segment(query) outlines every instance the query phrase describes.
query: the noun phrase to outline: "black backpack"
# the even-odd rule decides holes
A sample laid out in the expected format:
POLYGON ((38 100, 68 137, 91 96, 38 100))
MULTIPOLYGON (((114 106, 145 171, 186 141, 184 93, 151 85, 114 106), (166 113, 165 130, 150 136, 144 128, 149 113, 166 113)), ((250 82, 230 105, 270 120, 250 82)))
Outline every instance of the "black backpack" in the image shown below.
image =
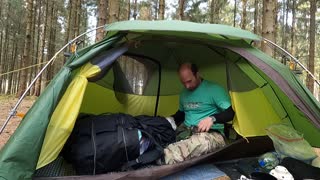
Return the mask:
POLYGON ((156 159, 160 158, 163 153, 163 147, 175 141, 175 132, 168 121, 161 117, 143 116, 133 117, 127 114, 104 114, 100 115, 85 115, 78 118, 73 130, 62 152, 65 159, 74 165, 77 174, 81 175, 88 174, 99 174, 114 171, 125 170, 138 167, 155 161, 156 159), (138 134, 138 130, 140 130, 144 136, 151 140, 151 143, 145 153, 140 156, 140 144, 138 134))

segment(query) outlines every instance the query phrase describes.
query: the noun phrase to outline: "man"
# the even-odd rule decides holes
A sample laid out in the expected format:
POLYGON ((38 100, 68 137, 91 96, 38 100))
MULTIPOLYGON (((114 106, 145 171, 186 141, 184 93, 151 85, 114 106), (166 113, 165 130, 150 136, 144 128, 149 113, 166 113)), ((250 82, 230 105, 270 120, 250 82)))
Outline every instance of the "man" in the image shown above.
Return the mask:
POLYGON ((209 131, 212 129, 222 130, 223 125, 218 123, 224 123, 232 120, 235 114, 231 106, 230 98, 225 90, 217 84, 208 81, 201 78, 196 65, 189 63, 184 63, 179 67, 178 72, 181 81, 184 87, 180 95, 179 104, 179 109, 173 117, 176 123, 183 122, 176 130, 177 136, 177 142, 169 145, 164 150, 164 164, 173 164, 185 161, 214 151, 225 146, 225 142, 223 137, 219 132, 209 131), (191 131, 192 127, 196 128, 195 132, 191 131))
POLYGON ((227 93, 220 85, 208 81, 201 78, 196 65, 189 63, 185 63, 180 65, 178 72, 180 80, 184 87, 180 95, 179 105, 179 109, 175 115, 172 115, 177 123, 183 121, 183 123, 178 129, 177 140, 184 139, 181 134, 184 130, 189 128, 193 126, 197 128, 197 132, 207 132, 211 129, 215 129, 220 130, 223 128, 223 125, 218 123, 224 123, 232 120, 235 114, 232 108, 229 95, 227 93))

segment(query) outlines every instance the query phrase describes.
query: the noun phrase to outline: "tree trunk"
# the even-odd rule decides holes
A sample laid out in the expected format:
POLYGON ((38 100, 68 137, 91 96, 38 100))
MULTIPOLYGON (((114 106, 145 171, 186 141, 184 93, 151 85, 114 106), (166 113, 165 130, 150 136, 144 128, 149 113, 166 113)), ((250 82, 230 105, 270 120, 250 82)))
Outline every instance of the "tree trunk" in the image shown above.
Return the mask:
MULTIPOLYGON (((286 0, 286 7, 285 14, 286 12, 285 17, 285 23, 283 25, 285 28, 285 32, 288 32, 289 30, 288 20, 289 16, 289 0, 286 0)), ((286 49, 288 49, 288 42, 289 38, 288 33, 285 33, 285 36, 281 38, 285 39, 284 46, 282 46, 286 49)))
MULTIPOLYGON (((77 0, 70 0, 70 11, 72 11, 68 13, 70 13, 70 15, 68 19, 70 20, 70 28, 69 35, 68 37, 69 41, 73 39, 74 38, 75 30, 76 29, 75 26, 76 26, 75 23, 77 8, 76 4, 77 0)), ((49 1, 48 2, 49 4, 49 1)))
POLYGON ((179 0, 179 18, 180 20, 184 20, 184 12, 185 0, 179 0))
POLYGON ((4 8, 2 7, 4 7, 4 3, 3 0, 0 0, 0 16, 3 17, 2 14, 4 8))
MULTIPOLYGON (((2 73, 6 72, 5 71, 6 58, 7 58, 9 43, 9 27, 10 21, 8 20, 5 23, 5 27, 3 33, 3 42, 1 58, 0 71, 2 73)), ((0 94, 5 94, 5 83, 6 79, 5 76, 0 76, 1 84, 0 94)), ((11 3, 8 3, 8 9, 5 16, 7 20, 10 16, 10 11, 12 10, 11 5, 11 3)))
POLYGON ((79 35, 80 31, 80 25, 81 13, 82 7, 81 9, 82 4, 82 0, 76 0, 76 2, 75 6, 76 6, 74 21, 75 21, 74 24, 75 24, 74 35, 72 39, 73 39, 79 35))
MULTIPOLYGON (((14 40, 13 45, 12 58, 10 63, 9 64, 9 69, 10 71, 14 70, 14 68, 17 57, 18 52, 17 51, 18 48, 16 40, 15 42, 14 40)), ((13 92, 12 81, 13 77, 13 73, 9 73, 11 74, 8 74, 8 90, 7 94, 12 94, 13 92)))
POLYGON ((119 1, 109 1, 108 5, 109 9, 108 18, 108 22, 110 25, 110 23, 119 21, 119 1))
MULTIPOLYGON (((7 71, 6 66, 7 62, 8 62, 9 46, 10 42, 9 35, 9 23, 10 23, 8 20, 5 31, 4 46, 3 58, 1 59, 3 59, 3 63, 1 67, 2 71, 2 72, 6 72, 7 71)), ((6 92, 6 87, 7 75, 3 76, 1 77, 3 77, 2 79, 3 87, 2 85, 2 90, 1 94, 5 94, 6 92)), ((9 17, 8 15, 7 17, 9 17)))
MULTIPOLYGON (((2 80, 2 76, 3 77, 1 74, 3 73, 2 68, 3 64, 2 55, 3 50, 2 52, 3 38, 3 33, 4 35, 2 27, 0 27, 0 95, 1 93, 3 84, 4 84, 2 80)), ((0 17, 4 17, 4 15, 2 13, 4 8, 4 4, 2 0, 0 0, 0 17)))
POLYGON ((76 0, 75 14, 74 21, 74 35, 72 39, 78 36, 80 31, 80 26, 81 10, 81 0, 76 0))
MULTIPOLYGON (((53 1, 52 6, 52 13, 50 19, 50 23, 51 23, 48 40, 49 41, 48 46, 48 56, 47 60, 49 61, 54 55, 55 51, 56 37, 56 33, 57 15, 57 6, 55 1, 53 1)), ((53 63, 49 66, 48 67, 47 76, 47 80, 46 84, 47 86, 53 77, 54 71, 56 64, 57 63, 53 63)), ((75 34, 76 36, 78 32, 79 34, 79 26, 77 26, 77 31, 76 29, 75 34)), ((77 17, 76 16, 76 21, 78 21, 77 17)), ((78 3, 77 6, 78 8, 78 3)), ((79 12, 78 10, 77 12, 79 12)))
MULTIPOLYGON (((21 61, 22 67, 26 67, 29 64, 30 60, 30 49, 32 44, 31 43, 31 34, 32 22, 33 16, 32 18, 33 10, 33 0, 28 0, 27 3, 27 19, 26 36, 25 43, 22 61, 22 63, 21 61)), ((28 72, 28 69, 24 69, 26 70, 22 70, 20 78, 19 89, 17 96, 20 97, 26 89, 28 72)))
MULTIPOLYGON (((42 27, 40 32, 38 33, 42 33, 41 34, 39 38, 39 45, 40 47, 38 51, 39 51, 38 54, 38 61, 37 61, 39 65, 37 67, 37 73, 39 73, 43 66, 42 64, 44 55, 43 56, 44 46, 44 27, 42 27)), ((39 96, 41 92, 41 85, 42 79, 42 75, 39 76, 35 84, 35 90, 34 94, 35 96, 39 96)))
MULTIPOLYGON (((36 76, 40 70, 41 69, 39 69, 41 65, 38 64, 39 62, 39 48, 41 45, 41 41, 40 37, 41 31, 40 25, 41 27, 41 14, 42 4, 42 0, 37 0, 36 3, 37 3, 36 7, 37 16, 36 14, 37 27, 36 31, 37 33, 37 37, 35 39, 36 43, 35 54, 34 58, 36 61, 34 63, 39 65, 34 67, 35 75, 36 76)), ((33 94, 31 95, 36 95, 38 90, 37 89, 37 83, 35 83, 34 88, 33 94)))
POLYGON ((233 16, 234 14, 233 19, 233 26, 234 28, 236 24, 236 20, 237 8, 237 0, 234 0, 234 11, 233 16))
MULTIPOLYGON (((281 47, 285 48, 283 49, 288 49, 288 43, 287 43, 289 38, 288 37, 288 13, 289 9, 288 2, 290 0, 287 0, 283 1, 283 7, 281 11, 281 16, 280 16, 282 20, 281 37, 281 47)), ((282 63, 286 65, 286 57, 282 57, 281 63, 282 63)))
POLYGON ((159 3, 159 18, 160 20, 164 20, 165 8, 165 0, 160 0, 159 3))
MULTIPOLYGON (((280 10, 279 11, 279 6, 277 0, 274 3, 273 19, 275 20, 273 20, 274 24, 274 28, 273 33, 274 31, 273 36, 274 36, 273 40, 274 38, 273 42, 276 44, 278 44, 278 37, 277 39, 278 34, 278 30, 280 25, 279 26, 278 19, 278 14, 280 10)), ((271 56, 275 57, 275 55, 276 55, 274 51, 273 50, 273 55, 271 56)), ((285 64, 285 61, 284 62, 285 64)))
POLYGON ((212 24, 216 23, 215 22, 214 18, 215 12, 214 13, 215 7, 215 3, 216 5, 215 0, 211 0, 211 3, 209 0, 210 5, 209 3, 210 7, 210 11, 209 15, 210 13, 210 18, 209 22, 212 24))
POLYGON ((223 0, 213 0, 209 1, 210 5, 209 3, 210 9, 210 18, 209 22, 212 24, 218 24, 220 21, 220 10, 225 3, 227 3, 223 0))
MULTIPOLYGON (((17 39, 12 36, 15 35, 19 35, 25 33, 25 27, 23 27, 23 25, 19 23, 15 29, 14 27, 14 29, 11 36, 12 37, 9 43, 11 46, 9 50, 8 51, 8 56, 6 57, 7 63, 7 71, 10 72, 14 70, 15 69, 19 69, 18 67, 16 68, 18 60, 20 56, 20 53, 18 52, 23 52, 23 48, 25 48, 22 46, 24 42, 20 42, 16 40, 17 39), (10 53, 10 57, 9 55, 10 53)), ((6 94, 14 94, 18 92, 13 90, 15 90, 15 88, 13 85, 13 83, 14 81, 15 83, 17 78, 12 78, 18 73, 10 73, 6 75, 6 86, 7 84, 6 90, 6 94)), ((21 59, 20 57, 20 61, 21 63, 21 59)))
MULTIPOLYGON (((293 55, 292 56, 296 57, 296 43, 295 45, 296 37, 296 1, 292 1, 292 6, 291 8, 292 12, 292 16, 291 33, 291 43, 289 52, 293 55)), ((297 70, 296 68, 296 64, 294 60, 292 59, 290 59, 289 69, 290 68, 292 70, 297 70)))
MULTIPOLYGON (((261 3, 260 5, 259 0, 255 0, 254 3, 254 10, 255 8, 254 13, 254 33, 258 35, 259 35, 261 31, 260 26, 261 28, 261 14, 260 16, 261 8, 260 9, 261 5, 261 3)), ((260 42, 254 42, 254 45, 258 48, 260 48, 261 44, 260 42)))
POLYGON ((150 20, 152 19, 152 15, 151 11, 150 7, 151 8, 150 6, 144 6, 140 7, 140 14, 139 19, 142 20, 150 20))
MULTIPOLYGON (((10 70, 10 61, 12 61, 12 47, 14 43, 12 42, 14 42, 12 38, 12 35, 11 38, 9 36, 9 40, 6 50, 7 52, 5 58, 5 62, 3 66, 4 66, 4 72, 9 72, 10 70)), ((4 82, 3 80, 4 84, 5 82, 4 91, 5 89, 4 94, 8 94, 8 78, 10 74, 6 74, 4 77, 4 82)), ((12 34, 15 32, 10 32, 10 34, 12 34)))
MULTIPOLYGON (((1 68, 3 63, 2 62, 2 46, 3 34, 3 30, 1 26, 0 31, 0 74, 2 74, 3 72, 2 73, 2 68, 1 68)), ((0 0, 0 17, 3 17, 2 13, 3 11, 4 4, 2 0, 0 0)), ((2 80, 2 76, 0 75, 0 93, 1 95, 2 83, 3 85, 2 80)))
POLYGON ((291 54, 294 56, 296 56, 296 43, 295 45, 296 41, 295 43, 296 35, 296 9, 295 11, 296 5, 296 1, 294 0, 292 2, 292 19, 291 34, 291 54))
POLYGON ((131 12, 131 4, 130 0, 126 0, 128 1, 127 4, 126 8, 127 14, 127 20, 130 20, 131 12))
MULTIPOLYGON (((316 0, 310 0, 310 30, 309 28, 310 33, 310 37, 309 54, 309 59, 308 68, 311 73, 314 74, 314 72, 315 66, 314 68, 315 62, 315 35, 316 23, 315 21, 316 17, 315 17, 317 9, 316 2, 316 0)), ((314 94, 314 80, 308 73, 307 80, 307 86, 310 91, 314 94)))
POLYGON ((121 2, 120 0, 119 11, 119 20, 122 21, 129 20, 130 18, 130 0, 122 0, 121 2))
MULTIPOLYGON (((37 57, 39 66, 37 66, 37 71, 40 72, 40 69, 41 71, 43 65, 39 65, 43 63, 44 59, 45 40, 46 34, 47 16, 49 11, 48 6, 49 5, 47 1, 45 1, 45 2, 42 13, 39 12, 41 16, 39 16, 39 21, 38 19, 39 27, 38 25, 39 31, 39 40, 38 59, 37 57), (44 25, 45 26, 40 26, 41 22, 41 18, 44 25)), ((42 90, 41 87, 42 81, 44 76, 42 75, 37 79, 36 83, 35 88, 36 86, 35 95, 38 96, 39 96, 42 90)), ((65 35, 68 36, 68 35, 69 34, 65 35)))
MULTIPOLYGON (((88 6, 87 1, 83 0, 81 0, 81 4, 80 9, 81 10, 79 21, 80 19, 80 27, 79 36, 82 32, 86 32, 89 27, 88 26, 88 16, 89 18, 88 13, 88 6)), ((84 40, 84 43, 81 44, 86 46, 88 45, 85 45, 86 40, 85 42, 84 40)), ((60 11, 59 8, 58 10, 60 11)))
POLYGON ((246 29, 247 23, 247 0, 242 0, 242 6, 243 10, 242 11, 241 26, 242 29, 246 29))
MULTIPOLYGON (((262 36, 267 39, 273 42, 274 42, 274 26, 275 28, 274 21, 274 17, 275 6, 276 0, 263 0, 263 9, 262 28, 262 36)), ((262 41, 261 48, 265 53, 271 56, 273 56, 273 49, 268 46, 267 44, 262 41)))
POLYGON ((134 5, 133 10, 133 17, 135 21, 137 17, 137 0, 134 0, 134 4, 133 7, 134 5))
MULTIPOLYGON (((102 0, 99 1, 98 10, 98 18, 97 27, 99 27, 105 25, 107 21, 107 15, 108 1, 102 0)), ((95 41, 97 42, 102 40, 104 36, 105 31, 104 28, 101 28, 96 31, 96 39, 95 41)))
MULTIPOLYGON (((72 22, 73 3, 73 0, 69 0, 68 3, 67 10, 68 8, 68 15, 66 19, 67 19, 67 23, 65 24, 67 24, 65 36, 65 44, 66 44, 70 41, 72 36, 70 35, 71 33, 71 28, 73 23, 72 22)), ((67 58, 65 56, 64 61, 65 63, 67 59, 67 58)))
POLYGON ((255 8, 254 13, 254 34, 258 34, 259 32, 258 27, 259 29, 259 2, 258 0, 254 0, 254 10, 255 8))
MULTIPOLYGON (((33 13, 32 18, 33 16, 32 25, 32 43, 31 58, 31 65, 35 65, 37 62, 37 52, 36 50, 38 45, 38 41, 35 41, 36 29, 36 23, 37 17, 36 13, 38 9, 39 3, 36 1, 34 1, 33 13)), ((31 70, 29 81, 29 84, 34 79, 36 72, 36 67, 32 67, 31 70)), ((35 85, 33 85, 30 90, 30 95, 33 95, 35 91, 35 85)))
MULTIPOLYGON (((47 1, 47 13, 45 17, 46 19, 46 36, 44 36, 45 39, 44 50, 47 50, 47 53, 44 53, 43 60, 45 61, 49 61, 51 57, 49 57, 49 55, 50 43, 54 43, 55 42, 50 42, 50 38, 52 29, 52 19, 54 8, 54 1, 48 0, 47 1)), ((41 90, 44 90, 47 85, 47 84, 49 81, 48 77, 48 73, 51 71, 51 67, 49 65, 46 70, 42 73, 41 86, 41 90)))
MULTIPOLYGON (((1 29, 0 34, 0 74, 4 73, 2 67, 3 67, 2 54, 3 36, 4 34, 1 29)), ((0 83, 1 81, 0 86, 0 94, 1 94, 3 87, 3 83, 4 85, 2 78, 3 80, 3 76, 1 74, 0 77, 0 83)))

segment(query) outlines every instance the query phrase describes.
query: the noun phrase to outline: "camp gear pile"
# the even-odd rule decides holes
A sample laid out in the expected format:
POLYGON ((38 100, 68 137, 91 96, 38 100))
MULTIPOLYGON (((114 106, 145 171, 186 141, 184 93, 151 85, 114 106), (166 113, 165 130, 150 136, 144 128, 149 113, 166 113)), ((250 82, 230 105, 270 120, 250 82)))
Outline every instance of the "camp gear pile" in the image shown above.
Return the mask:
POLYGON ((63 152, 65 159, 72 163, 76 170, 77 174, 99 174, 111 171, 120 171, 122 166, 125 170, 150 163, 161 157, 163 149, 166 145, 175 141, 175 132, 172 128, 170 123, 164 118, 160 117, 141 116, 135 117, 125 114, 105 114, 101 115, 86 115, 79 117, 73 131, 64 148, 63 152), (151 141, 144 153, 140 156, 140 141, 143 138, 151 141))

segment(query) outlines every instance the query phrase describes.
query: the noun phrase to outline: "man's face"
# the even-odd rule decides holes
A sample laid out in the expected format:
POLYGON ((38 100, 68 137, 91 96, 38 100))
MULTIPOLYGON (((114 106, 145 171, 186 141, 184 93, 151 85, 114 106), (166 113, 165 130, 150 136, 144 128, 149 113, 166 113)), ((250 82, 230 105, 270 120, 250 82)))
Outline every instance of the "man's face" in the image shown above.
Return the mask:
POLYGON ((200 82, 200 77, 198 73, 195 75, 192 73, 191 69, 184 68, 179 71, 179 75, 181 83, 183 84, 185 88, 191 91, 197 88, 201 81, 200 82))

